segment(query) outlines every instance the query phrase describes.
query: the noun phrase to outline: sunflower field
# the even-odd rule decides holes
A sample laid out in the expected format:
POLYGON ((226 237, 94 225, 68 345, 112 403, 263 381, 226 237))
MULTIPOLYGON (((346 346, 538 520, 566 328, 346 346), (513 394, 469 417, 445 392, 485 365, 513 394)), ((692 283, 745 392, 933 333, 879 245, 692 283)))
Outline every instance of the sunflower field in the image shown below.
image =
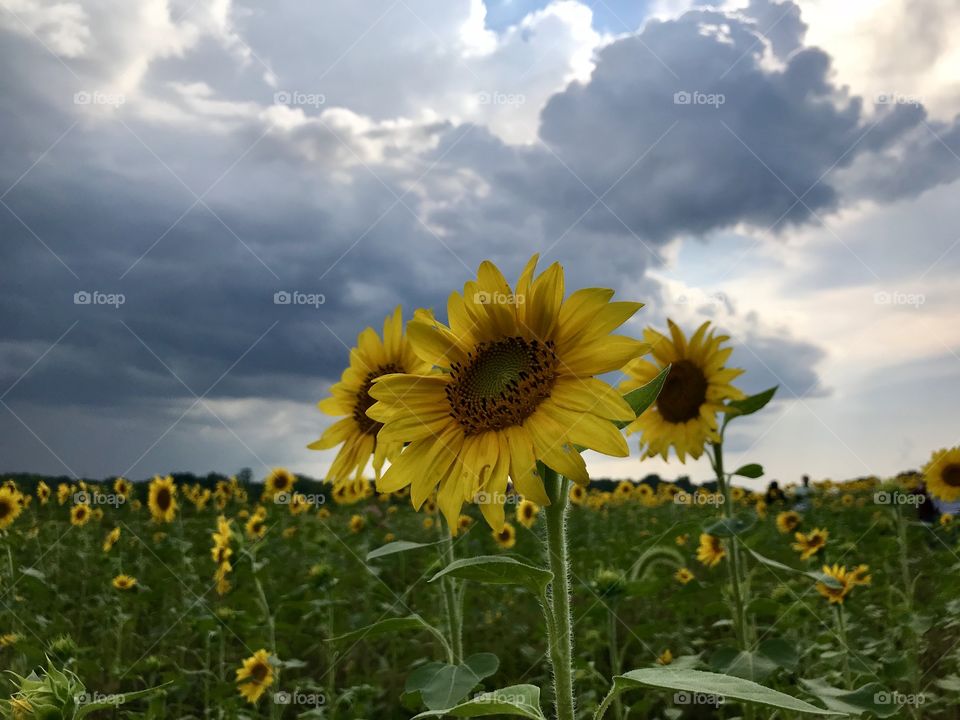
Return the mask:
POLYGON ((277 467, 263 477, 156 477, 151 480, 9 477, 0 488, 0 651, 6 671, 0 684, 0 715, 7 718, 324 718, 330 720, 495 717, 614 720, 722 718, 960 718, 960 545, 951 510, 960 498, 960 448, 936 450, 919 472, 838 482, 822 480, 758 492, 765 471, 759 464, 726 467, 723 450, 728 424, 764 410, 777 388, 749 396, 739 389, 728 338, 706 324, 686 331, 674 323, 634 339, 614 332, 643 307, 599 287, 569 291, 557 263, 537 275, 534 256, 512 287, 489 261, 446 304, 443 323, 432 310, 392 311, 381 330, 363 329, 338 381, 318 408, 335 420, 309 448, 336 453, 323 483, 277 467), (591 480, 581 453, 585 448, 611 456, 667 459, 708 458, 715 476, 709 483, 591 480))

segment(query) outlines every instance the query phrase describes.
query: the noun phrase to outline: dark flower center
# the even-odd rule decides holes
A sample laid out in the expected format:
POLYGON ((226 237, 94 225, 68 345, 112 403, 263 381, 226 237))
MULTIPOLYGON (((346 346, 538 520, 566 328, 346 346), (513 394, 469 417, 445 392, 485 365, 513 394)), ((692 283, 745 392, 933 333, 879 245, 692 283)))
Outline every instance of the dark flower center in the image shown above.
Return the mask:
POLYGON ((522 424, 550 394, 556 381, 558 362, 552 341, 544 342, 516 337, 510 337, 498 341, 481 343, 469 355, 465 364, 454 363, 451 370, 452 381, 445 387, 452 417, 461 425, 468 436, 522 424))
POLYGON ((251 677, 258 683, 262 683, 267 677, 269 670, 267 666, 261 663, 257 663, 253 668, 251 672, 251 677))
POLYGON ((960 464, 953 463, 945 467, 942 473, 942 478, 944 483, 951 487, 960 487, 960 464))
POLYGON ((375 436, 382 427, 382 423, 378 422, 367 416, 366 411, 377 401, 369 395, 369 391, 376 379, 384 375, 404 372, 403 368, 393 363, 387 363, 369 372, 357 394, 353 412, 353 417, 362 433, 375 436))
POLYGON ((11 505, 5 500, 1 500, 0 503, 0 520, 5 518, 12 513, 13 509, 11 505))
POLYGON ((661 416, 670 423, 684 423, 699 416, 700 408, 705 403, 708 383, 702 370, 690 360, 682 360, 673 364, 658 398, 657 407, 661 416))
POLYGON ((156 506, 162 511, 166 511, 171 506, 171 494, 169 488, 163 487, 158 490, 156 497, 156 506))

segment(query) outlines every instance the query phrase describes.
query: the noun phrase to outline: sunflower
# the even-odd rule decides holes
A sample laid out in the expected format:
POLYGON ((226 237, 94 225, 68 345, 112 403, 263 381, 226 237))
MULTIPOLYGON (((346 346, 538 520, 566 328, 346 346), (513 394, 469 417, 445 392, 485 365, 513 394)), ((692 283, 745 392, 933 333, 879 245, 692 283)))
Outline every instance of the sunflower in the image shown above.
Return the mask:
POLYGON ((688 568, 685 567, 678 569, 674 575, 674 578, 681 584, 685 585, 691 581, 696 578, 694 575, 688 568))
POLYGON ((580 485, 575 484, 571 486, 569 493, 569 499, 572 504, 577 505, 583 505, 587 496, 587 489, 580 485))
MULTIPOLYGON (((826 565, 822 566, 822 573, 833 581, 833 583, 817 582, 816 589, 831 604, 842 604, 847 596, 857 584, 867 584, 869 579, 864 583, 862 579, 862 574, 856 575, 861 570, 848 571, 845 566, 836 564, 832 566, 826 565), (861 579, 858 583, 857 576, 861 579)), ((867 566, 861 566, 864 573, 867 566)))
POLYGON ((465 530, 469 528, 474 520, 470 516, 466 515, 460 515, 458 522, 458 528, 461 530, 465 530))
POLYGON ((3 486, 0 490, 0 530, 8 528, 17 518, 21 514, 23 507, 19 501, 20 495, 18 491, 12 489, 8 486, 3 486))
POLYGON ((125 591, 133 589, 137 584, 136 578, 124 574, 120 574, 113 578, 112 583, 113 587, 118 590, 125 591))
POLYGON ((320 520, 325 520, 327 519, 332 515, 329 509, 325 507, 321 507, 317 512, 316 515, 320 520))
POLYGON ((281 493, 290 493, 297 479, 292 473, 284 468, 274 468, 265 480, 265 495, 271 500, 281 493))
POLYGON ((102 547, 104 553, 108 553, 120 538, 121 532, 120 527, 115 527, 109 532, 104 541, 102 547))
POLYGON ((73 526, 81 527, 86 524, 92 517, 92 513, 89 506, 85 504, 79 504, 72 507, 70 513, 70 521, 73 526))
POLYGON ((396 373, 417 375, 430 372, 430 365, 419 358, 404 335, 402 312, 399 306, 384 321, 382 339, 373 328, 369 327, 359 334, 356 347, 350 350, 350 365, 344 371, 339 382, 330 387, 331 396, 318 404, 319 409, 330 416, 344 416, 325 430, 320 439, 309 445, 310 449, 323 450, 342 445, 328 472, 327 478, 335 484, 362 473, 372 455, 375 476, 379 478, 385 461, 394 459, 402 450, 403 440, 380 438, 378 434, 383 424, 368 416, 366 411, 375 402, 370 393, 371 385, 382 376, 396 373))
POLYGON ((490 528, 502 529, 508 476, 519 494, 543 506, 550 502, 537 470, 537 460, 584 486, 590 481, 578 446, 625 458, 629 453, 624 437, 612 421, 632 421, 636 414, 615 390, 595 376, 616 370, 648 349, 643 342, 609 333, 627 321, 642 304, 610 301, 614 291, 594 288, 575 291, 564 301, 564 273, 556 262, 534 280, 537 255, 524 268, 514 294, 498 268, 488 261, 481 264, 477 280, 465 283, 463 294, 452 292, 447 303, 448 326, 437 322, 429 313, 419 313, 407 324, 409 343, 421 359, 442 371, 431 375, 387 375, 375 381, 369 392, 377 402, 366 412, 371 419, 384 423, 378 442, 410 442, 376 484, 382 493, 411 485, 411 499, 416 510, 436 491, 438 503, 453 533, 463 502, 477 501, 490 528))
POLYGON ((133 486, 130 481, 122 477, 117 477, 113 484, 114 493, 126 499, 129 497, 133 490, 133 486))
POLYGON ((795 531, 797 527, 801 524, 802 520, 801 516, 797 513, 793 511, 785 511, 779 513, 776 518, 776 525, 780 533, 785 534, 795 531))
POLYGON ((366 521, 363 515, 355 514, 351 517, 349 524, 350 531, 356 534, 362 531, 366 525, 366 521))
POLYGON ((258 506, 257 510, 251 514, 245 525, 245 531, 248 538, 252 540, 257 540, 263 538, 267 532, 266 517, 266 509, 262 506, 258 506))
POLYGON ((310 510, 311 506, 309 500, 304 494, 295 492, 290 496, 289 509, 291 515, 296 516, 300 515, 310 510))
POLYGON ((952 526, 954 521, 954 516, 951 514, 942 514, 939 519, 939 523, 941 527, 948 528, 952 526))
POLYGON ((855 503, 855 499, 853 495, 846 493, 841 498, 841 504, 845 507, 852 507, 855 503))
POLYGON ((7 648, 12 646, 16 644, 21 638, 20 634, 14 633, 7 633, 0 636, 0 648, 7 648))
POLYGON ((614 491, 615 497, 624 501, 628 500, 633 496, 634 490, 633 482, 628 481, 619 482, 614 491))
POLYGON ((236 681, 238 685, 238 693, 251 704, 256 704, 265 692, 274 683, 274 673, 270 661, 269 653, 264 649, 260 649, 252 656, 244 660, 241 668, 236 670, 236 681))
POLYGON ((689 536, 688 534, 680 534, 675 537, 675 544, 678 546, 685 546, 688 540, 689 536))
POLYGON ((816 528, 807 533, 796 532, 795 536, 796 542, 791 547, 795 550, 800 553, 801 560, 806 560, 817 554, 826 546, 829 535, 829 532, 825 529, 816 528))
POLYGON ((673 657, 672 653, 669 649, 665 649, 657 658, 657 664, 665 666, 670 665, 673 661, 673 657))
POLYGON ((701 533, 699 540, 699 545, 697 555, 697 559, 706 566, 712 568, 719 564, 722 559, 726 556, 726 552, 722 545, 720 538, 706 533, 701 533))
POLYGON ((955 447, 948 450, 942 449, 933 453, 931 459, 923 470, 926 487, 931 496, 947 502, 952 502, 960 500, 960 447, 955 447))
POLYGON ((722 347, 728 336, 708 332, 709 322, 703 323, 688 341, 678 326, 668 319, 671 339, 649 327, 643 334, 652 349, 653 362, 640 358, 632 360, 623 370, 629 377, 619 387, 624 393, 651 382, 669 363, 671 369, 655 404, 627 427, 627 433, 641 432, 641 448, 646 458, 660 455, 665 461, 672 446, 682 463, 687 453, 695 459, 701 456, 704 446, 709 442, 719 442, 717 413, 722 412, 726 401, 742 399, 746 396, 731 384, 744 370, 724 367, 733 349, 722 347))
POLYGON ((499 531, 496 530, 492 531, 492 535, 497 544, 503 549, 511 549, 516 543, 516 531, 512 524, 505 522, 499 531))
POLYGON ((176 498, 177 488, 171 475, 164 478, 157 476, 150 482, 148 497, 148 506, 153 520, 157 522, 169 523, 173 521, 176 515, 177 507, 177 502, 176 498))
POLYGON ((51 488, 42 480, 38 482, 36 489, 36 494, 41 505, 46 505, 50 498, 51 494, 51 488))
POLYGON ((867 586, 871 584, 872 578, 869 574, 869 569, 868 565, 862 564, 850 571, 850 580, 853 585, 867 586))
POLYGON ((534 502, 524 499, 518 505, 516 511, 517 521, 526 528, 531 528, 536 521, 536 518, 540 510, 539 506, 534 502))

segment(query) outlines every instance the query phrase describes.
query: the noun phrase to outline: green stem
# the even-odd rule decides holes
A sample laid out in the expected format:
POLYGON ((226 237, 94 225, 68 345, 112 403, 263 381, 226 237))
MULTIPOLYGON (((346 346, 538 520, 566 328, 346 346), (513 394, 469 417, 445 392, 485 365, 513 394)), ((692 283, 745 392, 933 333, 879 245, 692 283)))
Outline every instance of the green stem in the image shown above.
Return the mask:
MULTIPOLYGON (((463 626, 462 617, 457 597, 457 588, 453 578, 443 576, 441 585, 443 589, 447 623, 454 664, 461 662, 463 658, 463 626)), ((453 543, 450 534, 441 530, 444 536, 443 547, 443 552, 446 564, 451 564, 454 560, 453 543)))
POLYGON ((566 529, 566 515, 568 507, 568 493, 569 483, 567 479, 548 468, 544 468, 542 475, 551 503, 545 510, 546 524, 546 545, 549 567, 554 575, 549 594, 549 604, 544 606, 545 614, 553 616, 547 618, 548 629, 553 629, 550 633, 550 655, 553 672, 557 720, 575 720, 575 703, 573 687, 573 647, 570 596, 569 556, 566 529))
POLYGON ((619 693, 616 687, 612 687, 601 703, 594 715, 594 720, 602 720, 608 708, 615 699, 618 699, 619 693))
MULTIPOLYGON (((907 524, 901 505, 897 504, 895 508, 899 550, 899 561, 904 595, 906 602, 907 616, 912 618, 914 613, 914 598, 913 583, 910 576, 907 531, 907 524)), ((911 684, 913 696, 917 698, 920 693, 920 639, 918 635, 913 629, 910 623, 905 623, 906 630, 909 634, 912 658, 911 669, 911 684)), ((912 705, 911 714, 917 719, 920 715, 918 705, 912 705)))
MULTIPOLYGON (((609 649, 611 672, 611 685, 614 678, 621 674, 621 664, 620 653, 618 645, 617 628, 618 619, 614 611, 608 608, 608 619, 609 649)), ((618 693, 613 699, 614 719, 619 720, 623 719, 623 711, 622 702, 618 693)))
POLYGON ((836 613, 838 628, 838 632, 841 641, 843 654, 843 667, 845 687, 848 690, 852 690, 852 680, 849 659, 849 651, 845 619, 842 604, 836 604, 836 613))
MULTIPOLYGON (((269 604, 261 582, 257 568, 256 555, 256 546, 254 543, 249 552, 253 579, 259 602, 267 627, 270 652, 275 655, 278 651, 276 643, 276 631, 274 618, 270 610, 269 604)), ((279 718, 278 704, 270 702, 270 712, 271 718, 279 718)), ((279 688, 280 676, 279 668, 274 668, 274 682, 279 688)))

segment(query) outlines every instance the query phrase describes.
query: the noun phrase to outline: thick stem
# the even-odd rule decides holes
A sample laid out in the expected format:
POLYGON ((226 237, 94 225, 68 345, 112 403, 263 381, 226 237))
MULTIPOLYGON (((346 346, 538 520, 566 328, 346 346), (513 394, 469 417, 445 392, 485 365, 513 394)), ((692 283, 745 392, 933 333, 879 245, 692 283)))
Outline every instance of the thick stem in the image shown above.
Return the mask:
POLYGON ((852 690, 852 679, 849 660, 849 651, 845 619, 842 604, 836 604, 836 612, 838 628, 838 632, 841 640, 843 655, 843 667, 845 687, 848 690, 852 690))
MULTIPOLYGON (((441 583, 443 590, 447 623, 454 663, 462 662, 463 656, 462 617, 457 597, 457 590, 454 578, 444 576, 441 583)), ((453 543, 449 532, 444 532, 443 552, 446 564, 451 564, 454 560, 453 543)))
MULTIPOLYGON (((608 633, 609 651, 611 671, 611 685, 615 681, 612 679, 621 674, 621 667, 620 652, 618 643, 617 628, 618 618, 614 611, 608 608, 608 633)), ((613 697, 613 713, 615 720, 622 720, 623 716, 623 711, 622 702, 618 694, 613 697)))
POLYGON ((566 521, 569 481, 548 468, 544 468, 543 479, 552 504, 545 509, 546 525, 546 544, 549 568, 554 574, 549 596, 549 604, 544 607, 545 614, 549 613, 551 617, 547 619, 548 628, 552 628, 550 640, 550 655, 553 672, 557 720, 575 720, 575 706, 572 663, 573 655, 572 622, 570 603, 570 581, 566 521))
MULTIPOLYGON (((278 651, 276 643, 276 631, 274 618, 271 612, 267 598, 258 574, 256 558, 256 545, 250 549, 250 555, 252 574, 259 601, 267 627, 271 653, 276 654, 278 651)), ((271 718, 277 718, 279 715, 278 705, 274 702, 270 702, 270 714, 271 718)), ((280 672, 279 668, 274 668, 274 682, 279 688, 280 678, 280 672)))

